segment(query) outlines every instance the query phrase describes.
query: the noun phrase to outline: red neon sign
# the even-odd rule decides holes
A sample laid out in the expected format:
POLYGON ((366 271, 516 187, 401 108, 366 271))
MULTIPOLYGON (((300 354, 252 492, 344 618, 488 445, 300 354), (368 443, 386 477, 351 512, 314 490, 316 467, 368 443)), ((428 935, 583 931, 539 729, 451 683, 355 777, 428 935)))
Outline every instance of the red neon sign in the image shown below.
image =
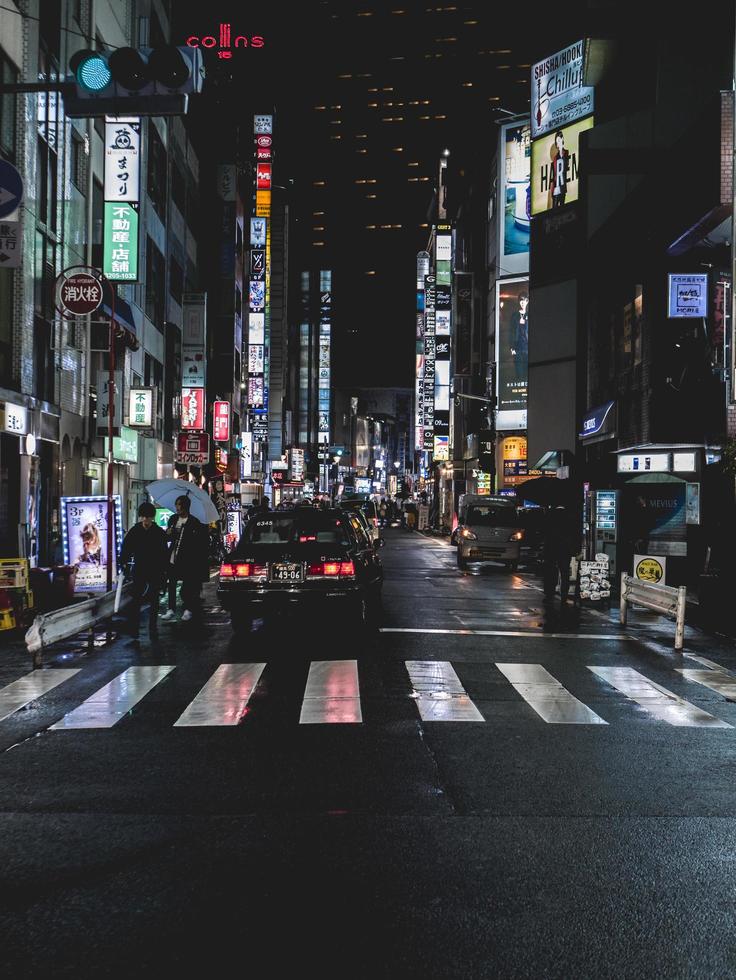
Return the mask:
POLYGON ((193 35, 187 38, 186 45, 192 47, 203 47, 207 49, 218 47, 218 57, 222 59, 232 58, 232 49, 241 47, 262 48, 265 44, 265 39, 261 36, 255 35, 250 37, 239 35, 232 38, 231 24, 222 22, 219 26, 219 37, 217 38, 212 35, 199 36, 193 35))
POLYGON ((182 388, 182 409, 181 428, 184 430, 200 430, 204 429, 205 414, 204 411, 204 388, 182 388))
POLYGON ((225 442, 229 441, 230 435, 230 404, 226 401, 215 401, 213 405, 213 437, 215 442, 225 442))

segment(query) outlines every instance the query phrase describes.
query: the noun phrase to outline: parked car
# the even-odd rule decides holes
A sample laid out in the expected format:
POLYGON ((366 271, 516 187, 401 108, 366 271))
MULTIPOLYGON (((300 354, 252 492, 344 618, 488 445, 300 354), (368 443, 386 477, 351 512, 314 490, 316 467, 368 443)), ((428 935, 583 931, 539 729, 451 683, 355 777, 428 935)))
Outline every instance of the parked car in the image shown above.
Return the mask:
POLYGON ((374 620, 383 582, 383 568, 377 552, 360 529, 356 529, 348 514, 336 509, 320 511, 307 508, 298 508, 292 511, 266 512, 250 520, 237 546, 220 567, 217 596, 221 606, 230 612, 233 629, 237 631, 251 628, 253 618, 281 614, 290 608, 321 610, 323 614, 327 607, 338 607, 358 623, 368 627, 374 620))
POLYGON ((525 535, 524 529, 520 527, 514 498, 464 494, 459 499, 459 523, 455 536, 457 544, 457 563, 459 568, 465 569, 470 561, 502 561, 513 570, 517 569, 521 554, 521 543, 525 535))

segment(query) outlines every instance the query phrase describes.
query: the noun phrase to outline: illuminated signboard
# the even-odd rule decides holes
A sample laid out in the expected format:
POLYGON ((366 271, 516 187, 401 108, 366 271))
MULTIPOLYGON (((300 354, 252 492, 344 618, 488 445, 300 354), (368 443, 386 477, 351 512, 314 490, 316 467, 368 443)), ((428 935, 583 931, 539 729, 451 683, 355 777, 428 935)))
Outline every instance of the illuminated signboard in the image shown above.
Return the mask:
POLYGON ((668 318, 705 318, 708 313, 708 278, 707 274, 668 274, 668 318))
POLYGON ((579 138, 581 133, 593 127, 594 121, 591 117, 580 122, 572 124, 532 142, 531 183, 531 210, 533 215, 577 201, 579 193, 580 160, 579 153, 579 138))
POLYGON ((531 150, 530 127, 528 122, 514 123, 501 127, 499 153, 499 158, 503 163, 499 182, 499 222, 501 265, 505 275, 527 273, 529 269, 529 253, 531 202, 530 176, 531 172, 531 150))
POLYGON ((215 442, 229 442, 230 434, 229 428, 230 424, 230 402, 218 400, 213 403, 213 437, 215 442))
POLYGON ((154 423, 155 407, 155 388, 142 388, 138 387, 129 389, 129 425, 133 427, 152 428, 154 423))
POLYGON ((139 202, 140 153, 141 149, 141 127, 139 118, 122 118, 105 117, 104 200, 110 202, 139 202))
POLYGON ((182 388, 182 407, 181 428, 185 430, 202 430, 205 426, 205 390, 202 388, 182 388))
POLYGON ((103 266, 103 274, 111 281, 133 282, 138 280, 139 221, 138 204, 128 203, 104 202, 103 266))
POLYGON ((502 280, 497 283, 496 304, 497 372, 497 428, 501 431, 526 429, 527 421, 528 344, 529 340, 528 278, 502 280))
POLYGON ((534 139, 591 114, 594 109, 594 88, 582 85, 585 55, 585 42, 580 40, 533 65, 531 72, 531 134, 534 139))

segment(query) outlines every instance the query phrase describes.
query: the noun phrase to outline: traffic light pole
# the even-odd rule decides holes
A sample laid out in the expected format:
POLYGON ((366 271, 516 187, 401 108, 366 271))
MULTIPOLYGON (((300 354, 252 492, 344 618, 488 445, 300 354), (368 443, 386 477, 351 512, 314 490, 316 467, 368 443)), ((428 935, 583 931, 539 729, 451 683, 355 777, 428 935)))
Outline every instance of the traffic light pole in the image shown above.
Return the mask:
POLYGON ((113 555, 113 533, 114 511, 113 488, 113 440, 115 396, 114 374, 115 370, 115 350, 114 346, 115 330, 115 290, 112 284, 107 280, 110 291, 110 300, 111 308, 109 338, 108 391, 108 452, 107 475, 107 579, 106 588, 109 593, 112 589, 113 555))

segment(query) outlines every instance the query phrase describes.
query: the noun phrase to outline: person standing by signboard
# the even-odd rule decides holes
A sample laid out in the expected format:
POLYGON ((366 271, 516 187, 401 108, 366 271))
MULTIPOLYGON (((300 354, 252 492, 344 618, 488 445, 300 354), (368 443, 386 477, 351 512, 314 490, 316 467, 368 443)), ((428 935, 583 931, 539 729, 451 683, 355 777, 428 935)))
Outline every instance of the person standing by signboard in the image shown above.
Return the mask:
POLYGON ((149 632, 152 637, 157 635, 157 624, 159 597, 159 592, 166 582, 168 554, 166 534, 154 521, 156 509, 152 503, 144 502, 138 508, 139 523, 134 525, 124 538, 121 556, 121 563, 134 562, 132 573, 133 587, 133 595, 130 613, 130 631, 133 642, 138 643, 141 607, 145 599, 150 603, 149 622, 149 632))

